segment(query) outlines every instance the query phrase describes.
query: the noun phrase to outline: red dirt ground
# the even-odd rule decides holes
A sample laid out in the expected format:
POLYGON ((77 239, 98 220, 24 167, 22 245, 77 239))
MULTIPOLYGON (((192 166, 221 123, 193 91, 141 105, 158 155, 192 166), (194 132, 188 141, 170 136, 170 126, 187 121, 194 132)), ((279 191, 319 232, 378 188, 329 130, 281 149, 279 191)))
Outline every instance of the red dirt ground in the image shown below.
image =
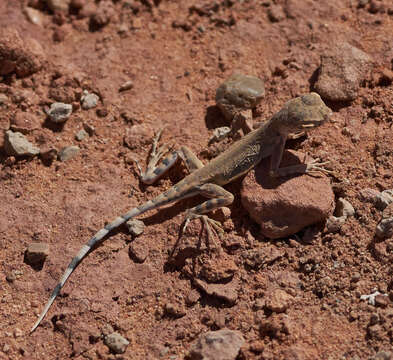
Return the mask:
MULTIPOLYGON (((40 48, 36 60, 43 69, 19 79, 14 72, 0 77, 0 128, 8 129, 10 119, 21 113, 29 113, 38 125, 26 130, 28 139, 42 148, 78 145, 82 151, 70 161, 46 163, 40 157, 17 159, 0 152, 0 359, 182 359, 200 333, 225 327, 240 331, 246 340, 238 359, 368 359, 392 350, 393 330, 392 239, 376 240, 374 233, 382 213, 360 196, 361 189, 370 188, 380 191, 392 188, 393 96, 392 79, 381 74, 393 68, 393 5, 391 0, 378 1, 338 0, 268 0, 264 1, 72 0, 67 11, 52 11, 44 0, 1 0, 0 5, 0 28, 15 29, 26 44, 19 51, 40 48), (363 79, 357 99, 347 104, 328 104, 334 109, 333 120, 293 145, 302 151, 329 161, 335 175, 330 177, 336 197, 345 197, 357 211, 336 234, 328 233, 320 225, 310 242, 303 233, 279 241, 264 239, 239 202, 240 180, 228 186, 236 198, 226 229, 223 257, 215 258, 206 250, 197 251, 200 223, 192 224, 175 262, 169 261, 185 210, 199 201, 195 198, 143 217, 147 226, 144 234, 133 241, 140 252, 148 253, 144 264, 137 263, 127 254, 131 236, 122 228, 91 253, 75 271, 39 328, 31 335, 27 334, 70 259, 105 222, 170 187, 186 173, 180 165, 152 187, 141 185, 135 171, 134 158, 144 164, 154 130, 166 125, 163 140, 178 146, 186 143, 205 163, 209 156, 207 141, 215 127, 226 124, 214 102, 215 91, 219 84, 236 70, 265 80, 266 94, 254 115, 264 120, 280 109, 285 101, 310 91, 323 53, 338 41, 345 41, 369 54, 374 62, 372 73, 363 79), (206 278, 225 276, 225 270, 235 272, 238 300, 230 305, 195 290, 192 280, 196 273, 206 278), (74 104, 74 111, 63 128, 55 128, 46 122, 44 108, 57 100, 74 104), (25 250, 32 241, 48 243, 51 251, 41 271, 23 262, 25 250), (108 324, 131 342, 123 355, 110 354, 100 335, 108 324), (294 299, 283 314, 270 313, 264 305, 274 287, 284 288, 294 299), (82 110, 78 102, 83 90, 98 93, 100 100, 97 109, 82 110), (373 306, 359 298, 376 290, 389 295, 388 300, 373 306), (86 124, 93 126, 96 132, 79 143, 74 136, 86 124), (268 255, 257 266, 248 263, 247 254, 255 250, 268 255), (26 15, 26 6, 37 10, 39 25, 31 23, 26 15), (139 124, 139 132, 123 141, 128 129, 139 124), (130 79, 133 88, 120 92, 119 87, 130 79)), ((66 4, 70 1, 51 1, 66 4)))

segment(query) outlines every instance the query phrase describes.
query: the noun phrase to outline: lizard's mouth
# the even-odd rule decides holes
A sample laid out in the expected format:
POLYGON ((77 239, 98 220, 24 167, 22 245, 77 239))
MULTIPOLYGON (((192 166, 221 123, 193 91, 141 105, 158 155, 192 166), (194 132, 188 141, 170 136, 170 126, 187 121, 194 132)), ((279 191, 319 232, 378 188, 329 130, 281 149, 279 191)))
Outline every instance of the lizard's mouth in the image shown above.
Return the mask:
POLYGON ((321 125, 322 123, 322 121, 306 121, 308 122, 304 122, 301 126, 303 127, 301 128, 308 129, 313 128, 321 125))

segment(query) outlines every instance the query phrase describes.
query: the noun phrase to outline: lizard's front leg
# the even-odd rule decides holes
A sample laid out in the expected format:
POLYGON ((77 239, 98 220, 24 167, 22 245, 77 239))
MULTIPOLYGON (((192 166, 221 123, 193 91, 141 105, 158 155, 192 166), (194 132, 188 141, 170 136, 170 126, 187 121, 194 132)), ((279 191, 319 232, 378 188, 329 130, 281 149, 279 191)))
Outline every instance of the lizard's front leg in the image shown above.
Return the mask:
POLYGON ((165 157, 159 165, 157 164, 167 151, 166 145, 158 146, 158 145, 163 129, 162 129, 153 137, 152 148, 149 157, 148 164, 145 172, 143 172, 137 160, 136 163, 141 181, 146 184, 151 184, 153 183, 164 174, 176 163, 179 158, 184 162, 190 173, 204 166, 202 162, 196 157, 188 147, 182 146, 180 150, 172 151, 169 155, 165 157))
POLYGON ((227 206, 232 203, 234 198, 233 194, 226 190, 222 187, 218 185, 211 183, 207 183, 196 187, 193 190, 197 193, 210 199, 192 208, 187 211, 185 219, 183 223, 182 232, 183 234, 191 220, 199 218, 202 222, 206 229, 209 243, 212 237, 212 232, 210 226, 212 226, 215 231, 221 235, 223 231, 221 223, 208 217, 205 213, 212 211, 221 207, 227 206))
POLYGON ((325 173, 331 173, 333 172, 322 167, 330 162, 321 162, 317 159, 313 160, 308 163, 298 164, 284 167, 280 168, 279 166, 281 162, 284 150, 287 137, 283 135, 281 135, 279 140, 275 146, 275 148, 272 153, 271 158, 270 170, 269 174, 273 177, 282 177, 291 175, 296 174, 300 174, 320 172, 325 173))

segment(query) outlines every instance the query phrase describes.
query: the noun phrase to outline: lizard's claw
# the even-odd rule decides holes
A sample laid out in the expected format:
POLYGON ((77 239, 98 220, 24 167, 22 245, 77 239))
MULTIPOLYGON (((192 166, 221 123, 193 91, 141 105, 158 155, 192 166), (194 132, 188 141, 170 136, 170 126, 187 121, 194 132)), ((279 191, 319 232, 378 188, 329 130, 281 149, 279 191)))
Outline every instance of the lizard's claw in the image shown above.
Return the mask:
POLYGON ((330 161, 321 162, 319 158, 315 159, 306 164, 306 168, 305 172, 308 174, 319 173, 329 174, 333 174, 333 171, 326 169, 323 166, 330 163, 330 161))
POLYGON ((206 215, 196 214, 188 214, 185 219, 183 226, 181 230, 181 234, 183 234, 189 224, 191 220, 199 218, 201 221, 206 230, 207 234, 207 239, 209 244, 212 242, 213 238, 213 233, 212 228, 213 228, 218 237, 221 239, 224 232, 223 228, 221 223, 215 220, 210 218, 206 215))

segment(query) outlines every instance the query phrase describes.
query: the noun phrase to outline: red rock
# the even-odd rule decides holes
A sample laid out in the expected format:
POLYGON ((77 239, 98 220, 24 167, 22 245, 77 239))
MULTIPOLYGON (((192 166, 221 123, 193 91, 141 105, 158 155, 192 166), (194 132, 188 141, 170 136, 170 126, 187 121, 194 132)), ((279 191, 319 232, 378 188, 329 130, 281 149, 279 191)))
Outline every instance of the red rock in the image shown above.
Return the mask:
POLYGON ((15 131, 18 131, 24 134, 30 133, 31 131, 36 129, 40 127, 40 121, 37 117, 37 116, 31 113, 23 112, 17 112, 11 122, 11 129, 15 131))
POLYGON ((294 298, 285 291, 280 289, 276 289, 271 292, 272 293, 265 295, 267 296, 266 303, 266 308, 267 308, 273 312, 280 313, 285 312, 292 302, 294 298))
MULTIPOLYGON (((261 225, 261 231, 264 236, 274 239, 288 236, 297 232, 307 226, 324 221, 332 212, 334 208, 334 195, 328 178, 323 176, 319 177, 304 175, 295 176, 283 178, 273 178, 269 176, 270 159, 265 159, 254 171, 250 171, 243 181, 241 191, 242 203, 254 220, 261 225)), ((285 151, 280 167, 297 164, 304 156, 297 152, 293 151, 285 151)))
POLYGON ((44 59, 44 53, 42 47, 37 41, 26 36, 22 39, 18 31, 12 28, 6 27, 0 29, 0 75, 6 75, 15 72, 18 77, 24 77, 32 74, 38 71, 42 68, 44 59))

